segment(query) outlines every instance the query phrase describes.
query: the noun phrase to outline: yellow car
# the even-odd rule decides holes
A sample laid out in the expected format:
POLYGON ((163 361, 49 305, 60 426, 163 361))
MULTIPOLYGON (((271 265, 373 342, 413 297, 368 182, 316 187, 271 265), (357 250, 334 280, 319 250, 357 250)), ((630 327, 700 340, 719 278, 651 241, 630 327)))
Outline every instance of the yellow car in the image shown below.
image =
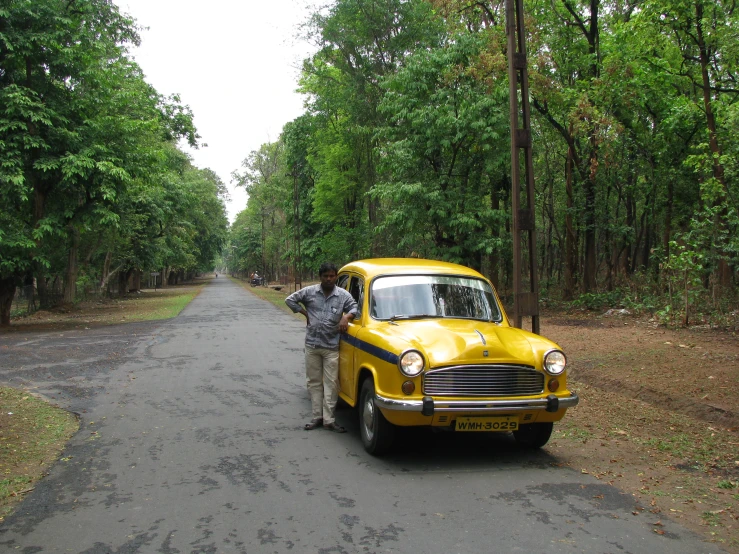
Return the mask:
POLYGON ((386 258, 357 261, 340 268, 337 285, 348 290, 357 301, 359 312, 340 342, 340 398, 351 406, 358 407, 361 435, 365 449, 372 454, 381 454, 391 446, 395 426, 429 426, 468 432, 512 432, 517 442, 537 449, 549 441, 554 423, 563 417, 567 409, 578 405, 579 397, 567 389, 565 355, 555 343, 535 334, 511 326, 491 283, 478 272, 457 264, 417 259, 386 258))

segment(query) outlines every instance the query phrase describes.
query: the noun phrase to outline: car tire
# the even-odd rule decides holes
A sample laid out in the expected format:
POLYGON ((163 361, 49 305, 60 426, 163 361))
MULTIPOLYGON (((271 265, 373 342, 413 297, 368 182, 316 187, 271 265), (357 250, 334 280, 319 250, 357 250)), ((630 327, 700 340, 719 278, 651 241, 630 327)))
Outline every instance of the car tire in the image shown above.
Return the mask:
POLYGON ((553 429, 553 422, 546 422, 544 423, 536 423, 521 425, 517 431, 512 432, 517 443, 528 448, 532 448, 537 449, 543 447, 550 439, 553 429))
POLYGON ((360 433, 363 445, 366 451, 373 455, 380 455, 388 451, 392 443, 394 436, 394 426, 387 421, 375 403, 375 389, 372 377, 365 379, 361 387, 359 409, 359 419, 360 433))

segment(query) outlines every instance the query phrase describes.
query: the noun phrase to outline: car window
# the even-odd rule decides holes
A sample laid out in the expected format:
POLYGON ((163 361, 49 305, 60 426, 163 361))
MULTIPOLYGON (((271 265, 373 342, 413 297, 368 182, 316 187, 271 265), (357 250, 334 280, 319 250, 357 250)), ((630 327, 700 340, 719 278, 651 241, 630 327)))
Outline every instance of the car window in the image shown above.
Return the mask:
POLYGON ((355 319, 358 319, 361 314, 361 310, 363 301, 364 291, 364 282, 361 278, 356 276, 352 276, 350 281, 348 290, 358 305, 358 313, 355 319))
POLYGON ((341 288, 346 289, 346 286, 349 279, 349 275, 347 274, 342 274, 337 278, 336 285, 340 287, 341 288))
POLYGON ((373 281, 370 300, 370 313, 373 318, 384 319, 427 316, 432 317, 475 319, 491 321, 502 321, 502 316, 491 287, 485 280, 464 277, 437 275, 404 275, 381 277, 373 281))

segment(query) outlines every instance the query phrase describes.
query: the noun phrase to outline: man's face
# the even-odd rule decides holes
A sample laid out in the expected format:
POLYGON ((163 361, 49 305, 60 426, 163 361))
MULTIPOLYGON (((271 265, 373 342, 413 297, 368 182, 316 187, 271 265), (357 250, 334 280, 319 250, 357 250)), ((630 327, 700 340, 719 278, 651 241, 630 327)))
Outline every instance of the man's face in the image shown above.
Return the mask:
POLYGON ((321 287, 324 291, 329 292, 333 290, 337 277, 337 273, 332 270, 327 271, 320 275, 321 287))

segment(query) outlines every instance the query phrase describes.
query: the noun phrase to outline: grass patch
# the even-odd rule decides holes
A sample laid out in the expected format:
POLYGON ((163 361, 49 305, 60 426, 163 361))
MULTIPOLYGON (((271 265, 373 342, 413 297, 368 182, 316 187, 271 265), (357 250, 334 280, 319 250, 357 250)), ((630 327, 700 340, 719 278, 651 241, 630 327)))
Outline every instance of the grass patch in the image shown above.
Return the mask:
POLYGON ((137 302, 142 302, 141 309, 134 312, 128 320, 135 321, 140 321, 164 319, 169 319, 177 316, 199 293, 201 289, 199 286, 198 289, 193 291, 183 291, 176 294, 143 299, 136 299, 137 302))
POLYGON ((74 415, 24 391, 0 386, 0 405, 3 409, 0 413, 0 522, 8 515, 22 498, 45 473, 49 466, 56 460, 70 438, 79 429, 79 423, 74 415))
POLYGON ((701 517, 705 524, 713 527, 721 525, 721 520, 720 513, 716 511, 710 512, 712 511, 702 512, 701 517))
MULTIPOLYGON (((260 286, 252 287, 248 282, 237 279, 233 277, 230 277, 234 282, 238 284, 243 288, 249 291, 253 294, 273 304, 277 307, 286 312, 295 315, 285 303, 285 299, 288 295, 285 288, 279 291, 269 287, 260 286)), ((298 314, 296 315, 302 319, 304 319, 302 315, 298 314)))
POLYGON ((203 282, 192 285, 179 285, 156 290, 149 289, 121 298, 105 299, 82 303, 72 306, 63 306, 50 310, 40 310, 28 316, 11 321, 14 327, 73 327, 97 326, 133 322, 168 319, 177 316, 202 290, 203 282))
POLYGON ((714 468, 721 467, 728 468, 730 460, 721 458, 726 456, 727 452, 723 442, 719 439, 707 433, 701 435, 682 433, 675 433, 671 435, 640 440, 641 443, 658 451, 669 454, 674 457, 690 460, 690 464, 694 469, 706 472, 714 468))
POLYGON ((580 440, 581 441, 586 441, 594 438, 594 434, 589 430, 587 430, 574 424, 569 420, 564 420, 558 424, 560 425, 555 425, 555 438, 580 440))

